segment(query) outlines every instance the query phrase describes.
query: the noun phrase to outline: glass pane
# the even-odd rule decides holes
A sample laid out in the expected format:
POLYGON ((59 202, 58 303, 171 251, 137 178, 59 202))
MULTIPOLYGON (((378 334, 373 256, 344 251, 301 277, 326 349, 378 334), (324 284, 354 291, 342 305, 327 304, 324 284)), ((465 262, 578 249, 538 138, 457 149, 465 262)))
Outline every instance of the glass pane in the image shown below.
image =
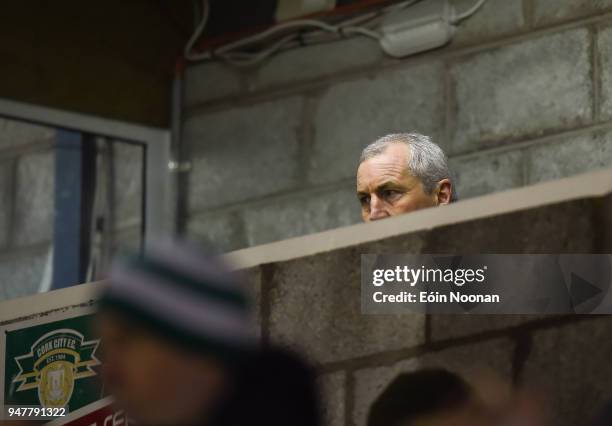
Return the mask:
POLYGON ((103 273, 116 253, 124 251, 137 251, 141 249, 143 242, 144 213, 144 145, 100 138, 97 141, 97 149, 98 159, 97 163, 96 196, 94 212, 94 221, 95 225, 93 243, 93 249, 91 262, 93 271, 87 279, 92 280, 100 279, 103 273))
POLYGON ((80 174, 75 172, 73 182, 81 180, 81 208, 66 210, 66 205, 57 200, 72 196, 79 186, 57 187, 66 184, 66 179, 58 179, 58 174, 77 171, 79 166, 63 159, 63 170, 57 169, 58 156, 62 155, 56 142, 59 131, 53 128, 9 119, 0 119, 0 301, 51 289, 53 282, 54 255, 57 261, 69 260, 69 239, 54 249, 54 228, 59 221, 65 227, 77 226, 71 219, 81 217, 82 225, 80 237, 85 246, 78 246, 82 262, 80 275, 83 281, 97 280, 115 252, 127 248, 139 250, 143 241, 144 149, 142 145, 85 135, 82 144, 89 144, 90 162, 83 160, 84 167, 95 167, 80 174))

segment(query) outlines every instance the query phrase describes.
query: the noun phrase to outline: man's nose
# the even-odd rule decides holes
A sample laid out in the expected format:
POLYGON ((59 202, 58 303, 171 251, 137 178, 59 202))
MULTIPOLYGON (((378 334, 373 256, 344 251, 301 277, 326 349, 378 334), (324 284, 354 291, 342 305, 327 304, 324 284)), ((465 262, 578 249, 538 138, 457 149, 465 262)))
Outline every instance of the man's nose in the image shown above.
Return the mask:
POLYGON ((370 211, 369 220, 372 221, 383 219, 389 216, 384 208, 384 204, 382 200, 374 195, 372 195, 370 202, 370 211))

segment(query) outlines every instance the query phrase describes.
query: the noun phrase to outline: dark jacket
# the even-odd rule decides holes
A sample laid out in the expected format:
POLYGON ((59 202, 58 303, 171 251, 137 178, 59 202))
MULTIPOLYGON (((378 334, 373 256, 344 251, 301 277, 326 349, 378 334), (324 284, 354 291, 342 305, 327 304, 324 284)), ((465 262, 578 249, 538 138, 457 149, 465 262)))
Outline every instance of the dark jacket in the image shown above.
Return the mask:
POLYGON ((212 426, 314 426, 320 426, 320 408, 315 371, 302 358, 290 351, 278 348, 263 349, 250 359, 237 375, 235 391, 222 407, 212 426))

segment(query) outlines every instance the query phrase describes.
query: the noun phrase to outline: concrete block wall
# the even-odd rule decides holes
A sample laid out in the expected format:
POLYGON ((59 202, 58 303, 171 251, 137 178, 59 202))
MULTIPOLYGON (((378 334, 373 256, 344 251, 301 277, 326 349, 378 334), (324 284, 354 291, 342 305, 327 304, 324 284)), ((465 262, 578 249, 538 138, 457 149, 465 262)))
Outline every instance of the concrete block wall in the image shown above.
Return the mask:
MULTIPOLYGON (((360 220, 354 190, 354 173, 361 148, 385 133, 414 130, 431 135, 448 153, 460 198, 466 198, 584 172, 612 164, 612 1, 489 0, 479 12, 463 23, 450 46, 402 60, 386 58, 375 41, 360 37, 285 52, 254 69, 236 69, 221 63, 197 64, 187 68, 184 105, 184 141, 194 166, 189 180, 187 230, 188 235, 208 240, 225 251, 355 223, 360 220)), ((454 0, 461 10, 474 3, 470 0, 454 0)))
POLYGON ((360 253, 603 253, 612 250, 610 211, 612 195, 603 198, 575 199, 480 219, 475 219, 404 234, 283 261, 273 261, 248 269, 248 277, 256 293, 258 321, 262 338, 289 346, 302 352, 318 366, 324 402, 324 413, 327 426, 364 426, 371 403, 399 373, 426 367, 439 367, 448 369, 474 382, 484 373, 492 373, 508 384, 536 385, 549 396, 555 424, 561 426, 585 424, 612 395, 612 368, 608 360, 611 350, 612 316, 506 315, 362 315, 360 303, 360 253))

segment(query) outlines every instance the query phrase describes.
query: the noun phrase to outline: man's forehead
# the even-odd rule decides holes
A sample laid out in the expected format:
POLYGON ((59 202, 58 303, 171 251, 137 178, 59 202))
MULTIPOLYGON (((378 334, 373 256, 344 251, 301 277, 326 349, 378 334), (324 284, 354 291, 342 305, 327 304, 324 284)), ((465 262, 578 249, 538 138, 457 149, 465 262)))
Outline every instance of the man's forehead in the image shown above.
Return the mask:
POLYGON ((374 158, 382 156, 386 156, 397 159, 402 161, 406 161, 408 156, 410 152, 410 148, 407 144, 398 142, 396 143, 391 143, 378 155, 372 158, 374 158))
POLYGON ((402 144, 393 144, 380 154, 366 160, 359 165, 357 176, 357 186, 377 186, 389 181, 398 180, 407 175, 407 160, 408 150, 406 146, 402 144))

